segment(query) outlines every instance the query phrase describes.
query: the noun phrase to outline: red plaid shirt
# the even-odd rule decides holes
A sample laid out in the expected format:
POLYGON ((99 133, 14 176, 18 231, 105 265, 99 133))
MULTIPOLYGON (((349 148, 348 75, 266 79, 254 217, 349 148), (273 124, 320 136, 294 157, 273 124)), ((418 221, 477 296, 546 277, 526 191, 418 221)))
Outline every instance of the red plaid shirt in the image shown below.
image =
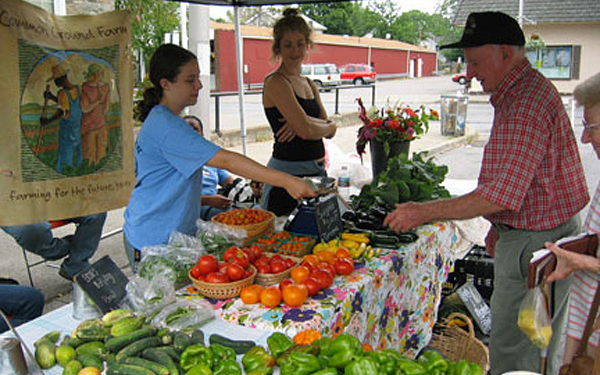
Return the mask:
POLYGON ((495 115, 489 141, 485 148, 476 193, 491 202, 509 209, 505 211, 485 217, 492 222, 506 224, 518 229, 533 230, 544 230, 553 228, 565 222, 583 208, 589 200, 585 178, 575 137, 561 99, 555 87, 544 77, 530 66, 529 61, 525 60, 508 74, 490 100, 495 109, 495 115))

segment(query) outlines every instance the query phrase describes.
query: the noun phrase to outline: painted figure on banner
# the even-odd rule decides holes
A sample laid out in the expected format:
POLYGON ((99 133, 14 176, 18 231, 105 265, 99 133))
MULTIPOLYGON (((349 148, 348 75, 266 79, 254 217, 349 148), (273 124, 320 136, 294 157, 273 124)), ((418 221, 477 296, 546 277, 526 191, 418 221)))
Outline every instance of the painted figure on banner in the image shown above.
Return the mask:
POLYGON ((23 176, 25 181, 36 181, 91 174, 101 169, 108 172, 122 169, 122 154, 121 103, 116 88, 119 75, 113 67, 118 65, 119 53, 118 46, 109 46, 92 53, 76 51, 49 51, 45 48, 22 41, 20 48, 23 57, 19 62, 21 71, 30 72, 22 85, 21 110, 21 127, 25 142, 28 146, 22 153, 23 176), (39 160, 48 168, 39 168, 39 160))

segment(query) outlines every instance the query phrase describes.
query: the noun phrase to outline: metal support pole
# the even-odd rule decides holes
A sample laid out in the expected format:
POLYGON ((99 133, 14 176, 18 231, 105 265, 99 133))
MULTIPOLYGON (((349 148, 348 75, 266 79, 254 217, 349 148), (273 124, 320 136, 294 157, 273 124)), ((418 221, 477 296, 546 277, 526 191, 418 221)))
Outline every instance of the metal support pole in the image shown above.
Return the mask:
POLYGON ((219 136, 221 135, 220 126, 220 98, 219 96, 215 96, 215 131, 219 136))
POLYGON ((340 88, 336 87, 335 92, 335 112, 334 112, 337 116, 339 113, 339 89, 340 88))
POLYGON ((237 64, 238 92, 240 124, 241 130, 242 145, 243 155, 247 155, 247 151, 246 140, 247 136, 246 131, 244 109, 244 94, 243 71, 243 39, 241 33, 239 6, 234 6, 235 26, 236 33, 237 33, 235 41, 236 46, 237 64))
POLYGON ((372 106, 375 106, 376 95, 375 90, 375 83, 373 83, 372 86, 372 106))

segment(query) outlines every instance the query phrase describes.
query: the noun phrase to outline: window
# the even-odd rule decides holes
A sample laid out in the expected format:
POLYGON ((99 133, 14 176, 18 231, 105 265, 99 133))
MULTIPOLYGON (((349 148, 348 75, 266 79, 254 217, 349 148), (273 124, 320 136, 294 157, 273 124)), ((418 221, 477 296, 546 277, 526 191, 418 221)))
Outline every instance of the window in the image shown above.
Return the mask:
POLYGON ((301 72, 302 75, 310 75, 310 69, 311 71, 310 67, 302 67, 301 72))
POLYGON ((567 80, 579 78, 580 46, 547 46, 543 49, 528 50, 527 55, 528 59, 534 68, 540 71, 546 77, 550 79, 562 79, 567 80))
POLYGON ((358 69, 359 72, 363 72, 365 71, 365 67, 363 66, 359 66, 358 69))
POLYGON ((53 0, 25 0, 29 3, 37 6, 44 9, 45 10, 50 13, 54 13, 54 8, 53 4, 54 4, 53 0))
POLYGON ((314 74, 327 74, 327 68, 323 66, 316 66, 314 69, 314 74))
POLYGON ((349 66, 351 67, 348 67, 348 72, 355 72, 356 70, 357 69, 353 66, 349 66))

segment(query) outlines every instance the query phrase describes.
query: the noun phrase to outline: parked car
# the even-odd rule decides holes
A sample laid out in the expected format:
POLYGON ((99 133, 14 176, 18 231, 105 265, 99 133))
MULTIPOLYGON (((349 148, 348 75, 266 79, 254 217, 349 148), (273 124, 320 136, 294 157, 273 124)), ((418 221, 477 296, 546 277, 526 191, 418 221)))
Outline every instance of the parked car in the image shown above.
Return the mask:
POLYGON ((340 75, 342 83, 351 83, 355 85, 361 85, 367 83, 373 83, 376 79, 376 73, 370 66, 366 64, 351 63, 349 64, 344 64, 339 67, 340 75))
POLYGON ((467 84, 469 81, 469 80, 466 73, 457 73, 452 77, 452 81, 460 84, 463 85, 467 84))
POLYGON ((301 74, 308 77, 314 81, 317 86, 322 87, 329 87, 341 85, 340 74, 335 65, 327 63, 321 64, 302 64, 301 74))

